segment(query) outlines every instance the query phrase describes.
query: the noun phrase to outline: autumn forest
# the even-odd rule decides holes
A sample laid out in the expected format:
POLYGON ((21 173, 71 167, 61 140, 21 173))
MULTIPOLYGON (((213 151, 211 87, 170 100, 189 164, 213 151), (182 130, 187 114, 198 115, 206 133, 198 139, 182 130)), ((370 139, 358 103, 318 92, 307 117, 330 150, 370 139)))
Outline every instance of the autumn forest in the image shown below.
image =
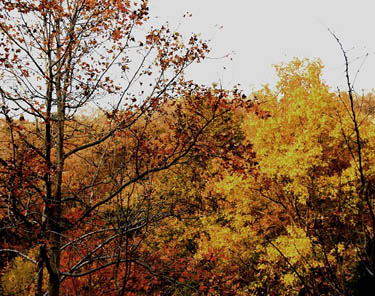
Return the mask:
POLYGON ((322 78, 323 62, 317 59, 296 59, 274 66, 279 80, 275 88, 266 85, 246 94, 238 88, 225 89, 218 83, 203 85, 186 78, 185 71, 191 65, 203 62, 210 51, 210 44, 198 34, 186 36, 169 28, 168 24, 158 27, 149 26, 149 1, 101 0, 0 0, 0 295, 71 296, 202 295, 365 295, 375 280, 375 93, 356 93, 349 69, 351 65, 340 39, 332 33, 345 67, 346 89, 326 84, 322 78))

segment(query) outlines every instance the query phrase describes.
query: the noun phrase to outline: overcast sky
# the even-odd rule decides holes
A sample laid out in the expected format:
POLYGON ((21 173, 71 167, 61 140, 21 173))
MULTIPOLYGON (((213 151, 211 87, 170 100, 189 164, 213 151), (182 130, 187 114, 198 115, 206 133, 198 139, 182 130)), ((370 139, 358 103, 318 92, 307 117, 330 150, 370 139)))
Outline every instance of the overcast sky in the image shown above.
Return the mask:
POLYGON ((160 22, 169 21, 170 26, 186 34, 193 32, 201 33, 202 38, 212 40, 210 44, 213 50, 210 55, 211 59, 205 61, 201 64, 190 69, 190 76, 201 83, 209 83, 220 80, 225 88, 230 88, 235 84, 240 83, 245 91, 255 89, 265 83, 275 84, 276 79, 272 65, 288 61, 295 57, 321 58, 325 66, 324 78, 331 87, 344 87, 343 78, 344 63, 339 47, 327 30, 328 27, 335 32, 347 50, 350 58, 354 60, 351 65, 353 73, 357 71, 360 65, 364 62, 356 81, 355 87, 357 91, 375 89, 375 3, 371 0, 257 0, 151 0, 151 15, 154 22, 160 22), (182 16, 187 11, 192 13, 193 17, 187 21, 182 16), (227 54, 231 53, 232 61, 228 59, 215 59, 227 54), (365 61, 363 57, 366 53, 370 54, 365 61))

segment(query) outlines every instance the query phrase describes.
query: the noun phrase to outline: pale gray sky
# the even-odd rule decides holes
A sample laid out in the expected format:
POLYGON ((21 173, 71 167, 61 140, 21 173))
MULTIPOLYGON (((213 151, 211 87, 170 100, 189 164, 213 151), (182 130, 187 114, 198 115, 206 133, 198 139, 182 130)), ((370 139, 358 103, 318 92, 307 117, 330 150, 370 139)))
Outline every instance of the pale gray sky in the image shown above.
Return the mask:
POLYGON ((356 90, 375 88, 375 17, 375 2, 371 0, 266 0, 224 0, 150 0, 153 22, 163 22, 168 20, 172 29, 177 29, 183 33, 198 32, 204 39, 212 39, 210 44, 213 49, 210 56, 214 58, 233 52, 231 56, 233 60, 226 59, 210 59, 190 69, 189 75, 200 83, 208 83, 220 80, 224 87, 228 88, 237 83, 241 83, 243 89, 247 91, 264 83, 275 83, 275 75, 272 65, 298 57, 321 58, 325 66, 324 78, 330 86, 344 88, 344 65, 342 56, 338 46, 327 30, 328 27, 336 33, 348 51, 349 57, 353 59, 357 58, 351 65, 353 74, 363 62, 363 58, 358 58, 367 53, 370 54, 363 65, 356 81, 356 90), (190 20, 182 17, 187 10, 194 15, 190 20))

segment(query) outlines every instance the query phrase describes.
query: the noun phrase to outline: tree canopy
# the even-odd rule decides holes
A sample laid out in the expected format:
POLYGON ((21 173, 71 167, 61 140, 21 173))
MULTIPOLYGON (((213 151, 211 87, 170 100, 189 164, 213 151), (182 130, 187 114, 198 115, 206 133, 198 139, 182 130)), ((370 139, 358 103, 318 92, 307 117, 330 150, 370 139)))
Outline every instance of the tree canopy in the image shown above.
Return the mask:
POLYGON ((339 41, 346 64, 348 89, 335 91, 322 80, 323 63, 319 60, 297 59, 274 66, 279 80, 275 89, 266 85, 247 96, 237 89, 227 90, 214 83, 207 87, 186 79, 184 72, 190 65, 203 61, 209 52, 208 43, 195 34, 186 37, 164 25, 146 32, 149 11, 148 1, 96 0, 32 0, 28 1, 0 1, 0 97, 0 238, 0 295, 362 295, 375 279, 375 219, 374 206, 375 162, 374 93, 358 95, 354 90, 349 76, 347 55, 339 41))

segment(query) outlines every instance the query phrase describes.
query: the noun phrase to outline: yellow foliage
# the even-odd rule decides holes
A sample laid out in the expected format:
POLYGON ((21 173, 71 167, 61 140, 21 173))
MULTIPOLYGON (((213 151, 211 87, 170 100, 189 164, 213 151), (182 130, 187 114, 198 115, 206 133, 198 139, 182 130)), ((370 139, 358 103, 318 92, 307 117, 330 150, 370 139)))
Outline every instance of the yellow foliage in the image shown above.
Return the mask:
POLYGON ((249 141, 253 144, 263 172, 269 175, 288 176, 293 179, 298 178, 306 174, 312 164, 317 165, 325 165, 321 162, 324 145, 329 141, 327 137, 338 123, 334 117, 337 110, 337 102, 327 86, 320 81, 322 66, 319 60, 314 62, 294 60, 289 65, 276 66, 280 79, 277 92, 282 96, 273 93, 267 88, 260 92, 259 96, 262 102, 261 108, 271 113, 270 117, 265 120, 252 115, 244 122, 243 127, 249 141))
POLYGON ((306 235, 305 230, 295 227, 289 226, 287 230, 288 230, 288 235, 279 236, 272 245, 267 246, 267 255, 270 261, 276 262, 283 259, 282 255, 286 257, 291 264, 306 260, 311 256, 311 252, 312 248, 310 239, 306 235), (281 256, 280 251, 282 254, 281 256))
MULTIPOLYGON (((35 291, 36 276, 36 265, 28 260, 20 256, 16 256, 8 265, 1 279, 1 285, 5 293, 11 295, 24 295, 22 296, 34 295, 35 291)), ((38 249, 39 248, 35 248, 26 253, 30 258, 35 259, 38 249)), ((45 270, 45 274, 44 278, 46 278, 47 273, 45 270)))
POLYGON ((284 275, 283 274, 282 280, 286 286, 290 286, 293 287, 295 282, 296 281, 298 280, 295 274, 293 273, 288 273, 284 275))

